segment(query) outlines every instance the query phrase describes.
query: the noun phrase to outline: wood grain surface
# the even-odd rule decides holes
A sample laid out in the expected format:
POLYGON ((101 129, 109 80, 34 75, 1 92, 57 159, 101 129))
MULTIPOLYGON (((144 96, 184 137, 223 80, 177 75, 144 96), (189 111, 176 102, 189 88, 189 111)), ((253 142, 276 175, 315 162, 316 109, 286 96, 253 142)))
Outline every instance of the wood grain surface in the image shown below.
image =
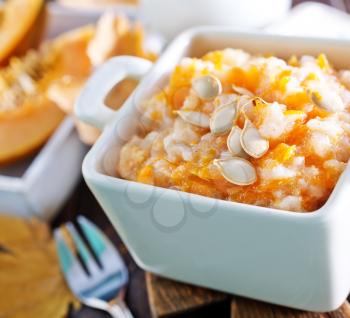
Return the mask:
MULTIPOLYGON (((151 311, 153 317, 170 317, 175 315, 179 315, 190 312, 194 315, 200 313, 203 307, 216 306, 216 311, 221 311, 223 306, 225 309, 225 303, 229 301, 230 297, 226 294, 190 285, 172 281, 146 272, 146 283, 151 311)), ((203 308, 206 310, 209 308, 203 308)))
POLYGON ((231 307, 231 318, 350 318, 350 307, 348 302, 346 302, 336 311, 331 312, 327 313, 318 313, 308 312, 297 310, 287 308, 257 301, 239 297, 232 298, 231 307))
POLYGON ((168 280, 146 272, 146 283, 151 311, 153 318, 182 317, 220 317, 243 318, 350 318, 350 306, 347 301, 336 311, 325 313, 308 312, 284 307, 249 299, 225 294, 206 289, 168 280), (230 309, 228 312, 227 301, 230 300, 230 309))

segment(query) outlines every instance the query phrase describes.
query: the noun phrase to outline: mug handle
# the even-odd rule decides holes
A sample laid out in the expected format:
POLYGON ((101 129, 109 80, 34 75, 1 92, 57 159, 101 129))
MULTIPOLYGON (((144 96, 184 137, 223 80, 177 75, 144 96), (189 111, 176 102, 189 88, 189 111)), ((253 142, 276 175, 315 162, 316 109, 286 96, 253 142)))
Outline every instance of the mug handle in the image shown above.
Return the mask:
POLYGON ((149 71, 152 65, 152 62, 142 58, 126 56, 112 58, 100 66, 87 81, 75 104, 74 110, 77 117, 84 122, 102 130, 105 126, 115 115, 116 111, 106 106, 104 102, 106 96, 111 91, 113 87, 124 79, 130 77, 139 80, 149 71))

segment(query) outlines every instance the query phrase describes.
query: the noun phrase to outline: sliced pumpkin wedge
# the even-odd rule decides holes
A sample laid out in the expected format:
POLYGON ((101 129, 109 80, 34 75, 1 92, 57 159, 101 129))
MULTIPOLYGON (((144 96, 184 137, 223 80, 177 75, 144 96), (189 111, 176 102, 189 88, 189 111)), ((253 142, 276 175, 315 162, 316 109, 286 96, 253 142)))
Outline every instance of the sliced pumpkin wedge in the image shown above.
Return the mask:
POLYGON ((3 65, 7 62, 10 56, 23 54, 27 49, 38 46, 45 29, 44 26, 46 14, 45 13, 45 0, 7 0, 0 8, 1 11, 0 16, 0 64, 3 65))
POLYGON ((65 116, 63 111, 57 107, 57 105, 46 97, 47 80, 46 75, 55 63, 57 57, 49 47, 43 47, 38 51, 30 50, 24 56, 11 58, 8 66, 0 68, 0 164, 12 162, 31 153, 40 147, 49 137, 57 127, 65 116))
POLYGON ((61 35, 52 42, 52 49, 55 53, 55 63, 47 76, 53 79, 68 75, 79 78, 85 78, 89 77, 93 68, 89 58, 86 53, 88 45, 95 33, 95 27, 92 25, 88 25, 65 33, 61 35))
POLYGON ((28 101, 18 109, 15 110, 8 113, 0 113, 0 164, 6 164, 22 158, 32 153, 40 147, 45 142, 58 126, 64 117, 64 114, 55 104, 44 97, 36 97, 28 101))
MULTIPOLYGON (((67 77, 79 80, 75 86, 69 85, 71 94, 75 94, 91 72, 91 64, 85 52, 89 41, 94 33, 94 26, 89 26, 66 33, 52 42, 46 43, 38 51, 30 50, 23 56, 11 58, 8 66, 0 68, 0 164, 7 164, 26 156, 42 146, 62 121, 65 115, 65 109, 60 109, 56 100, 52 99, 49 93, 52 84, 67 77)), ((66 95, 68 100, 73 99, 66 95)))

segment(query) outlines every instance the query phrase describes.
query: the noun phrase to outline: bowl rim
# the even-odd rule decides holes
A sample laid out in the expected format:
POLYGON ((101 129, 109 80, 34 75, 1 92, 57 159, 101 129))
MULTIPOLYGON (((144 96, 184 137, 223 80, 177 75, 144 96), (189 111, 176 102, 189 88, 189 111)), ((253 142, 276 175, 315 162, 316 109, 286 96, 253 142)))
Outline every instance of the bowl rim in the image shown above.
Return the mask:
MULTIPOLYGON (((260 214, 258 215, 266 214, 271 217, 296 220, 298 219, 322 220, 330 214, 331 207, 334 206, 341 191, 345 183, 350 181, 350 167, 349 163, 340 177, 329 197, 322 207, 316 210, 309 212, 298 212, 280 209, 264 207, 232 201, 213 198, 200 195, 162 187, 141 183, 120 178, 116 176, 111 176, 102 173, 97 170, 98 162, 99 164, 98 154, 103 152, 111 140, 115 128, 119 118, 125 114, 127 110, 135 112, 136 108, 132 110, 132 99, 135 98, 145 90, 149 85, 147 85, 148 78, 155 75, 158 66, 171 58, 172 52, 184 43, 190 43, 196 36, 219 35, 238 37, 247 37, 253 40, 258 37, 264 40, 287 41, 292 43, 316 43, 330 46, 333 44, 343 47, 349 47, 350 40, 328 38, 306 37, 283 35, 279 35, 250 31, 245 31, 239 30, 229 27, 207 26, 194 27, 183 32, 172 41, 144 78, 139 83, 133 93, 127 100, 113 118, 106 126, 100 137, 87 154, 84 159, 82 167, 83 176, 89 183, 113 188, 117 191, 126 185, 130 185, 136 189, 147 192, 160 189, 172 198, 176 193, 178 198, 185 199, 185 196, 192 196, 201 198, 211 204, 218 202, 234 209, 244 209, 247 213, 260 214)), ((162 73, 158 71, 157 77, 159 78, 162 73)))

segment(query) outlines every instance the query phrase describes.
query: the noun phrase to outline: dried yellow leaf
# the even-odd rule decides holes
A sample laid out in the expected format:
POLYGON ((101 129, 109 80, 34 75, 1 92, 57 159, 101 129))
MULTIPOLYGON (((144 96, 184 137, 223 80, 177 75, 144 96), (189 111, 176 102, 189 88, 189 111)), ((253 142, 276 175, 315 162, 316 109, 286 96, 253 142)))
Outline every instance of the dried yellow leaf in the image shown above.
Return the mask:
POLYGON ((3 318, 48 318, 60 318, 65 316, 70 303, 77 308, 79 306, 79 302, 69 290, 61 273, 54 243, 47 225, 37 220, 28 220, 2 215, 0 215, 0 245, 2 249, 0 253, 0 317, 3 318))

